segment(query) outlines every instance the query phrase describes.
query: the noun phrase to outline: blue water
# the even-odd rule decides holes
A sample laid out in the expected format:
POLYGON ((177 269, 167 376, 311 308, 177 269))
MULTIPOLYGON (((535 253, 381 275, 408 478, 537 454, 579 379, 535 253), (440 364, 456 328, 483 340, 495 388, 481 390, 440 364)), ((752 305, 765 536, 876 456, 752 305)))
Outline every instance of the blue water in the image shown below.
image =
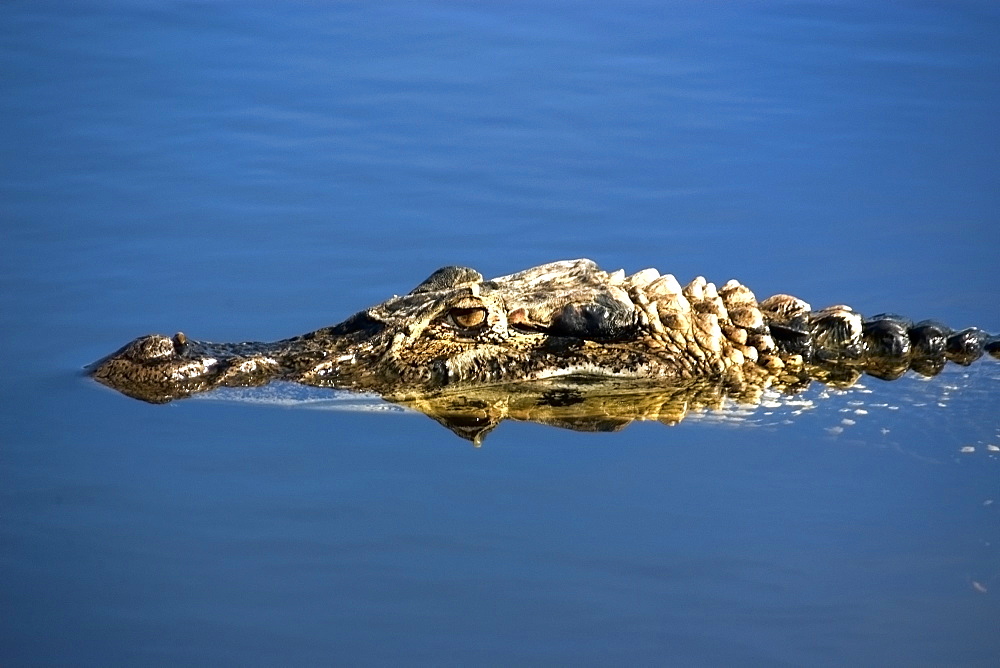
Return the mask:
POLYGON ((813 408, 800 415, 762 409, 746 420, 691 419, 675 427, 640 422, 614 434, 585 434, 533 424, 505 422, 476 449, 421 415, 380 410, 316 410, 258 400, 191 400, 158 407, 127 399, 83 379, 80 368, 142 333, 178 331, 207 340, 276 339, 316 329, 415 285, 440 264, 466 264, 495 276, 559 258, 591 257, 608 269, 654 266, 682 278, 741 279, 761 296, 789 291, 815 304, 848 303, 864 313, 891 311, 1000 332, 996 222, 1000 203, 1000 11, 994 2, 889 3, 162 3, 138 1, 0 4, 0 326, 4 345, 0 400, 0 662, 4 665, 994 665, 1000 650, 1000 466, 1000 365, 991 360, 926 381, 868 382, 852 394, 810 393, 813 408))

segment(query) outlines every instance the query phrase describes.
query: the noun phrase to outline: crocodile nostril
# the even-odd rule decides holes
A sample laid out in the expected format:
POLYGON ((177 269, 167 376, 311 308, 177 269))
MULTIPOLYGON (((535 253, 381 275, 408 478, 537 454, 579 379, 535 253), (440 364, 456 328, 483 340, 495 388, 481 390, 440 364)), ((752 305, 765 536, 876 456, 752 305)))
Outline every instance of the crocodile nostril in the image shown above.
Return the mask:
POLYGON ((138 362, 170 359, 175 353, 174 343, 172 339, 162 335, 155 334, 139 338, 133 341, 120 351, 115 354, 138 362))

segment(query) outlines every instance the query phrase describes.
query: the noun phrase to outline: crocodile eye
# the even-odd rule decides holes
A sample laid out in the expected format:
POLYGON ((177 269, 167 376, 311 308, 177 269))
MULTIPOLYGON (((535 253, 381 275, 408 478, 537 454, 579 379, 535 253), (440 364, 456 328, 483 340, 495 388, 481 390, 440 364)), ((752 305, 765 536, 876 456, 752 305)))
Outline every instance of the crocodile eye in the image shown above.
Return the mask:
POLYGON ((449 320, 456 326, 462 329, 475 329, 480 327, 485 323, 487 315, 487 309, 482 307, 472 307, 468 308, 454 307, 449 310, 449 320))

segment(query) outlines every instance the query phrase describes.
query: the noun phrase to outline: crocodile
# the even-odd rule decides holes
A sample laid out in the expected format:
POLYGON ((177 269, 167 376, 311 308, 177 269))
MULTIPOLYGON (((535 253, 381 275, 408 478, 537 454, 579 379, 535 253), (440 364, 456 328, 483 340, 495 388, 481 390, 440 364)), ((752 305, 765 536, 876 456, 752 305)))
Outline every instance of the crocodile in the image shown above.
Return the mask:
POLYGON ((496 389, 536 382, 538 392, 514 391, 551 407, 562 396, 602 397, 657 393, 715 396, 721 394, 749 397, 764 387, 796 388, 813 380, 848 386, 864 374, 892 381, 910 370, 925 376, 937 375, 948 362, 968 365, 986 353, 1000 359, 1000 338, 975 327, 956 331, 934 321, 915 322, 891 313, 865 317, 843 304, 815 310, 807 302, 784 293, 759 301, 751 290, 734 279, 719 287, 699 276, 682 287, 675 277, 650 268, 628 275, 624 271, 606 272, 589 259, 553 262, 487 281, 474 269, 458 266, 441 267, 409 292, 356 313, 339 324, 276 342, 215 343, 191 339, 183 334, 142 336, 86 368, 94 379, 129 396, 153 403, 162 403, 221 387, 258 386, 276 380, 376 394, 440 416, 442 396, 453 411, 457 396, 496 395, 496 389))

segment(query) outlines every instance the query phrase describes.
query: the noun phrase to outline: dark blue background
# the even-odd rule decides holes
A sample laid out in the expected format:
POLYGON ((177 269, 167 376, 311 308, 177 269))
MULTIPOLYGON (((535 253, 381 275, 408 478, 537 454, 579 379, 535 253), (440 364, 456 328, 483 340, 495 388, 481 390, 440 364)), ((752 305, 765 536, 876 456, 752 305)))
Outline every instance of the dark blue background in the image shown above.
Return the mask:
POLYGON ((311 410, 198 400, 153 407, 107 392, 79 376, 79 368, 142 333, 183 331, 200 340, 274 339, 324 326, 414 285, 442 264, 467 264, 495 276, 554 259, 591 256, 608 269, 655 266, 686 281, 699 273, 720 284, 735 276, 762 295, 791 291, 818 306, 845 301, 865 313, 892 311, 999 331, 997 212, 1000 206, 1000 13, 992 2, 870 3, 170 3, 134 2, 4 3, 0 8, 0 321, 4 344, 0 402, 0 591, 6 611, 0 629, 3 664, 588 664, 991 665, 999 651, 998 466, 1000 374, 992 361, 924 383, 911 378, 842 395, 810 394, 816 406, 800 415, 759 411, 749 423, 636 424, 619 434, 594 435, 506 423, 475 450, 421 415, 311 410))

